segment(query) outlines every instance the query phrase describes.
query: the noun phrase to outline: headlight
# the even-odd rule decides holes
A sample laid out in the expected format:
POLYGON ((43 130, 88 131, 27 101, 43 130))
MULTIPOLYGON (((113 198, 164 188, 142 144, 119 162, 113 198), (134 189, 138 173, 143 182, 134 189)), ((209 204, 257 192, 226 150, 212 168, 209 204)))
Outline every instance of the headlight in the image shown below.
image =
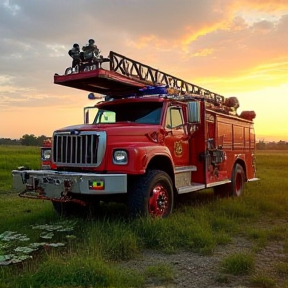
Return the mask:
POLYGON ((42 153, 42 160, 45 161, 50 160, 51 156, 51 149, 46 149, 44 150, 43 148, 42 153))
POLYGON ((122 150, 115 150, 113 153, 113 163, 117 165, 126 165, 128 162, 128 156, 126 151, 122 150))

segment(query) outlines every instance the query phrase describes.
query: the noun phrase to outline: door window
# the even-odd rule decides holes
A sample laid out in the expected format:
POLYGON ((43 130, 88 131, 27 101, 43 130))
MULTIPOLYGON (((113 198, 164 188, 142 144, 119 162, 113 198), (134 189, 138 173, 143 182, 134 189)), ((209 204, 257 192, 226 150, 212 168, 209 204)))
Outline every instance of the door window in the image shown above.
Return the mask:
POLYGON ((166 120, 165 127, 169 129, 182 129, 182 131, 184 127, 183 124, 183 119, 181 111, 181 109, 177 107, 173 107, 167 110, 166 120))

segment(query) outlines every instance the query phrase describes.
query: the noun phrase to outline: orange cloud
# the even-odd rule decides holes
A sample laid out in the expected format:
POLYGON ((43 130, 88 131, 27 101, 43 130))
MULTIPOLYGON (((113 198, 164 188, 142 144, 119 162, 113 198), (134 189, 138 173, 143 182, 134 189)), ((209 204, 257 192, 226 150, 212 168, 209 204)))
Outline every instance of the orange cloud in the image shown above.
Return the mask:
POLYGON ((268 12, 270 13, 274 11, 288 11, 288 4, 287 0, 252 0, 254 1, 248 0, 242 0, 240 1, 234 1, 231 6, 232 7, 234 11, 239 9, 243 10, 247 10, 254 9, 259 11, 268 12))
POLYGON ((152 35, 146 35, 139 38, 138 38, 137 42, 132 42, 131 40, 130 45, 138 49, 141 49, 145 47, 150 45, 152 42, 154 47, 162 47, 166 45, 167 43, 167 41, 163 39, 156 37, 158 36, 152 35))
POLYGON ((198 52, 193 54, 192 56, 195 57, 200 57, 198 56, 203 57, 204 57, 209 55, 213 53, 214 49, 212 48, 205 48, 207 49, 203 49, 198 52))
POLYGON ((182 37, 182 39, 180 39, 180 41, 183 46, 183 50, 184 50, 188 49, 185 47, 191 43, 191 42, 195 41, 198 37, 202 36, 219 29, 224 28, 225 28, 227 24, 226 20, 225 22, 212 23, 209 25, 205 25, 202 27, 198 29, 197 29, 189 27, 186 29, 189 30, 187 34, 182 37))
MULTIPOLYGON (((257 12, 259 13, 263 12, 271 14, 273 12, 283 12, 288 11, 288 0, 257 0, 253 1, 249 0, 243 0, 241 1, 234 1, 229 4, 224 8, 220 11, 215 8, 214 11, 223 13, 223 17, 217 18, 213 21, 207 24, 207 21, 203 22, 203 25, 197 28, 193 27, 194 28, 189 27, 185 29, 188 30, 188 33, 180 38, 180 41, 184 51, 187 51, 187 46, 200 37, 208 34, 218 30, 241 30, 246 24, 242 18, 237 17, 239 11, 250 13, 252 9, 257 17, 257 12)), ((272 16, 276 16, 278 15, 270 15, 272 16)))
MULTIPOLYGON (((288 11, 288 0, 257 0, 253 1, 249 0, 238 0, 230 1, 216 0, 211 3, 209 15, 205 14, 203 17, 203 21, 197 18, 195 21, 191 20, 191 25, 181 26, 181 21, 179 21, 177 36, 170 39, 164 38, 163 35, 149 34, 141 36, 135 41, 131 41, 129 44, 137 49, 141 49, 153 44, 153 46, 157 48, 166 49, 167 47, 180 48, 183 52, 188 53, 190 49, 189 46, 201 37, 218 31, 238 31, 242 30, 253 23, 259 22, 260 19, 278 19, 284 14, 282 13, 288 11)), ((264 23, 254 28, 260 33, 266 33, 267 29, 269 32, 269 23, 267 22, 265 27, 264 23)))

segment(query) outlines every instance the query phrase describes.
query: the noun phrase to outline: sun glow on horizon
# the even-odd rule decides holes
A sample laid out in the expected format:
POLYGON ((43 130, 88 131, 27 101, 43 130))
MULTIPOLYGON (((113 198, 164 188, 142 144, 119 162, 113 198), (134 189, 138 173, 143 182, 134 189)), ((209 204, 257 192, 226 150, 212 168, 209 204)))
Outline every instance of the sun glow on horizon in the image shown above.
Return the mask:
POLYGON ((287 102, 287 98, 288 84, 284 84, 277 87, 267 87, 260 90, 242 93, 237 93, 233 94, 240 100, 240 105, 239 112, 245 110, 254 110, 256 113, 256 118, 254 119, 256 134, 257 139, 261 139, 272 140, 276 141, 279 140, 288 141, 288 129, 286 123, 288 123, 287 102))
POLYGON ((51 135, 56 128, 83 123, 83 107, 87 105, 87 92, 52 84, 54 72, 64 71, 72 62, 68 52, 74 43, 85 44, 87 40, 94 37, 102 55, 108 55, 110 50, 166 73, 227 97, 236 95, 240 102, 239 113, 243 110, 256 110, 255 124, 257 139, 288 140, 288 113, 286 112, 288 87, 288 39, 287 35, 288 19, 288 0, 213 0, 201 1, 193 0, 165 1, 165 7, 161 1, 154 1, 152 8, 149 1, 132 0, 124 3, 113 0, 101 3, 103 12, 94 17, 91 7, 98 8, 94 2, 84 6, 77 2, 72 6, 66 1, 60 1, 57 6, 49 5, 47 1, 41 1, 36 5, 31 5, 26 1, 19 1, 15 5, 6 0, 0 5, 0 19, 5 22, 5 35, 1 38, 0 97, 0 137, 17 139, 28 133, 38 135, 51 135), (76 11, 83 24, 79 26, 75 21, 63 27, 63 18, 68 24, 69 18, 76 11), (97 35, 88 29, 82 29, 88 27, 97 27, 97 35), (121 14, 121 21, 115 16, 121 14))

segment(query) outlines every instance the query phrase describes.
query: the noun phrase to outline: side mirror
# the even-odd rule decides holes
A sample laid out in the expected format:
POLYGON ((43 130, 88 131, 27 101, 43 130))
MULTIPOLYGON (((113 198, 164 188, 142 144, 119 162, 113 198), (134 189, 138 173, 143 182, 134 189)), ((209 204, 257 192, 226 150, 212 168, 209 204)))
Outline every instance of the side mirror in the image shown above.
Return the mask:
POLYGON ((89 110, 88 108, 85 112, 84 120, 84 124, 89 124, 89 110))
POLYGON ((84 124, 93 124, 98 111, 98 108, 94 106, 86 106, 88 107, 84 107, 84 124))
POLYGON ((188 102, 188 122, 191 123, 197 124, 201 123, 200 108, 200 103, 198 101, 194 101, 192 102, 188 102))

